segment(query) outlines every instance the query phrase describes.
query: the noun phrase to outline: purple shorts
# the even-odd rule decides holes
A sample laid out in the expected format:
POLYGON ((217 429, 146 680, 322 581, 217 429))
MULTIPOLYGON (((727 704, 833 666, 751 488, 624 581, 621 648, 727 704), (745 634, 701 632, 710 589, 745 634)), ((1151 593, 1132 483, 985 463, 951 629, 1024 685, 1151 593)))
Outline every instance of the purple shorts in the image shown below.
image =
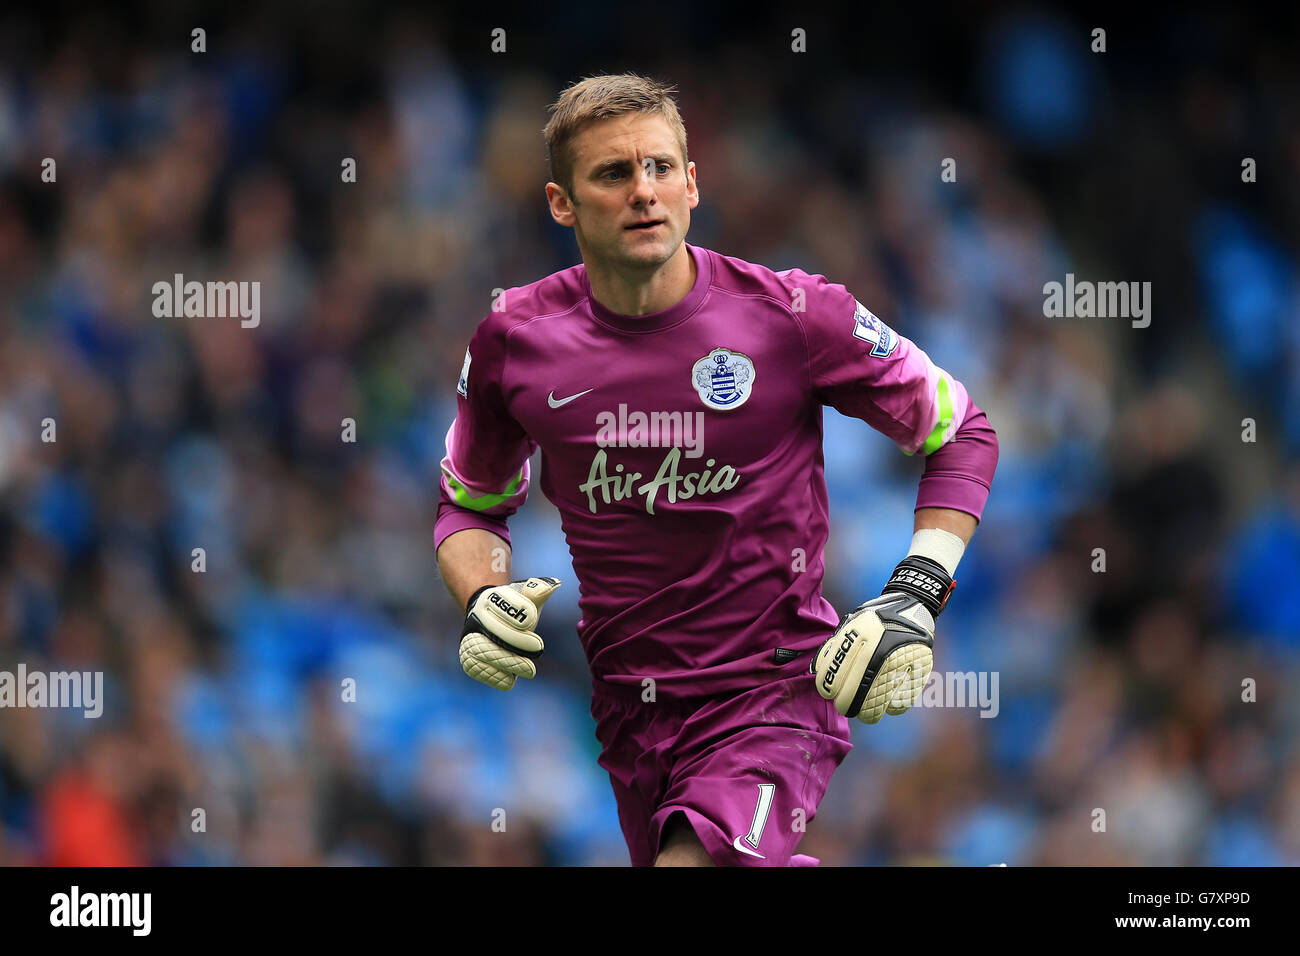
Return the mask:
POLYGON ((658 854, 665 822, 675 813, 682 813, 715 863, 722 865, 770 866, 817 865, 816 858, 793 853, 808 823, 813 819, 833 773, 850 750, 848 720, 816 692, 811 674, 802 673, 729 696, 642 702, 639 696, 613 697, 598 693, 591 702, 597 737, 604 748, 598 762, 609 772, 633 866, 651 866, 658 854))

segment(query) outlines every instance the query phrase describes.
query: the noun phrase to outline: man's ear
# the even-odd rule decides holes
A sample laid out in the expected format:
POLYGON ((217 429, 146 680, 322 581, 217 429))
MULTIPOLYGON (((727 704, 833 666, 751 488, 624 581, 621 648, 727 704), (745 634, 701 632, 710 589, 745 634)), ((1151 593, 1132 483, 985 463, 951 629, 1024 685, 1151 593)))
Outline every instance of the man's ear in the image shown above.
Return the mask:
POLYGON ((687 174, 688 196, 689 207, 693 209, 697 207, 700 199, 698 189, 695 173, 696 169, 694 161, 687 163, 687 174))
POLYGON ((570 227, 574 226, 576 222, 576 216, 573 210, 573 204, 565 189, 554 182, 547 182, 545 189, 549 208, 554 221, 563 226, 570 227))

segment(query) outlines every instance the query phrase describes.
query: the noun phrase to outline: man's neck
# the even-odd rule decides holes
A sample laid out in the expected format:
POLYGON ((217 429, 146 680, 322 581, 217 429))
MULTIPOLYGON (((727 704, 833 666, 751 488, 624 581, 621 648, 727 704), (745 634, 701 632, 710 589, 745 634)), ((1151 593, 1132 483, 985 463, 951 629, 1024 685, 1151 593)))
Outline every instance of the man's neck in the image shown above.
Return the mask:
POLYGON ((592 295, 602 306, 617 314, 627 316, 641 316, 665 310, 682 300, 692 289, 696 280, 696 264, 684 242, 674 256, 646 278, 619 272, 611 268, 592 268, 592 264, 586 264, 592 295))

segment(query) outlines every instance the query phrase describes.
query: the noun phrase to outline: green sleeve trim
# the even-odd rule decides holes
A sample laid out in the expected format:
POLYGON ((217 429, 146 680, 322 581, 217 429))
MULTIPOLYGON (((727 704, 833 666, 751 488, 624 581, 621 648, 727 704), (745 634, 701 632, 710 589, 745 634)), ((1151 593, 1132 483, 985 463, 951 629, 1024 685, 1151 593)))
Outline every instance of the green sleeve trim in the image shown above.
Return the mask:
POLYGON ((485 511, 503 503, 516 493, 523 478, 523 469, 515 476, 504 493, 475 496, 444 467, 443 472, 446 477, 456 505, 475 511, 485 511))
POLYGON ((953 410, 947 377, 940 373, 937 391, 937 398, 939 409, 938 421, 922 447, 921 453, 928 456, 942 445, 944 434, 952 424, 953 410))

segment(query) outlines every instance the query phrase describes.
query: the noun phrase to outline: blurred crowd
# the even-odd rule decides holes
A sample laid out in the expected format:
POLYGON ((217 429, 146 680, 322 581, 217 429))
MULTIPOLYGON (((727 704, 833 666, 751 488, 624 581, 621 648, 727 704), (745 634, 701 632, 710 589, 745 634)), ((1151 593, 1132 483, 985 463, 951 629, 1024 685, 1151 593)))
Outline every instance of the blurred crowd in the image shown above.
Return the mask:
MULTIPOLYGON (((462 676, 456 654, 461 617, 439 578, 431 545, 440 461, 465 345, 497 289, 526 284, 579 261, 571 233, 550 222, 543 199, 545 107, 587 64, 460 63, 436 28, 396 19, 360 52, 285 32, 209 37, 205 56, 190 51, 188 27, 169 44, 11 20, 0 64, 0 669, 104 671, 104 716, 59 709, 0 709, 0 864, 626 864, 627 856, 593 730, 572 573, 546 608, 547 654, 538 679, 500 695, 462 676), (261 324, 244 329, 237 318, 155 318, 151 287, 174 277, 261 282, 261 324)), ((934 706, 853 730, 854 744, 801 848, 828 863, 1300 865, 1300 522, 1300 69, 1242 30, 1173 31, 1158 79, 1089 52, 1083 25, 1042 14, 1017 14, 969 35, 970 103, 953 106, 918 79, 883 82, 826 67, 813 85, 786 69, 763 71, 757 39, 662 58, 642 68, 676 82, 702 195, 687 241, 779 269, 798 267, 831 277, 962 381, 998 431, 1002 453, 990 501, 938 630, 937 671, 997 672, 998 711, 934 706), (1065 277, 1153 282, 1153 323, 1043 317, 1043 285, 1065 277), (1241 182, 1244 156, 1258 160, 1258 182, 1241 182), (956 182, 940 179, 943 158, 956 158, 956 182)), ((833 516, 825 594, 840 609, 874 596, 907 545, 920 466, 863 423, 825 411, 825 460, 833 516)), ((555 511, 538 491, 511 522, 516 576, 571 567, 555 511)))

